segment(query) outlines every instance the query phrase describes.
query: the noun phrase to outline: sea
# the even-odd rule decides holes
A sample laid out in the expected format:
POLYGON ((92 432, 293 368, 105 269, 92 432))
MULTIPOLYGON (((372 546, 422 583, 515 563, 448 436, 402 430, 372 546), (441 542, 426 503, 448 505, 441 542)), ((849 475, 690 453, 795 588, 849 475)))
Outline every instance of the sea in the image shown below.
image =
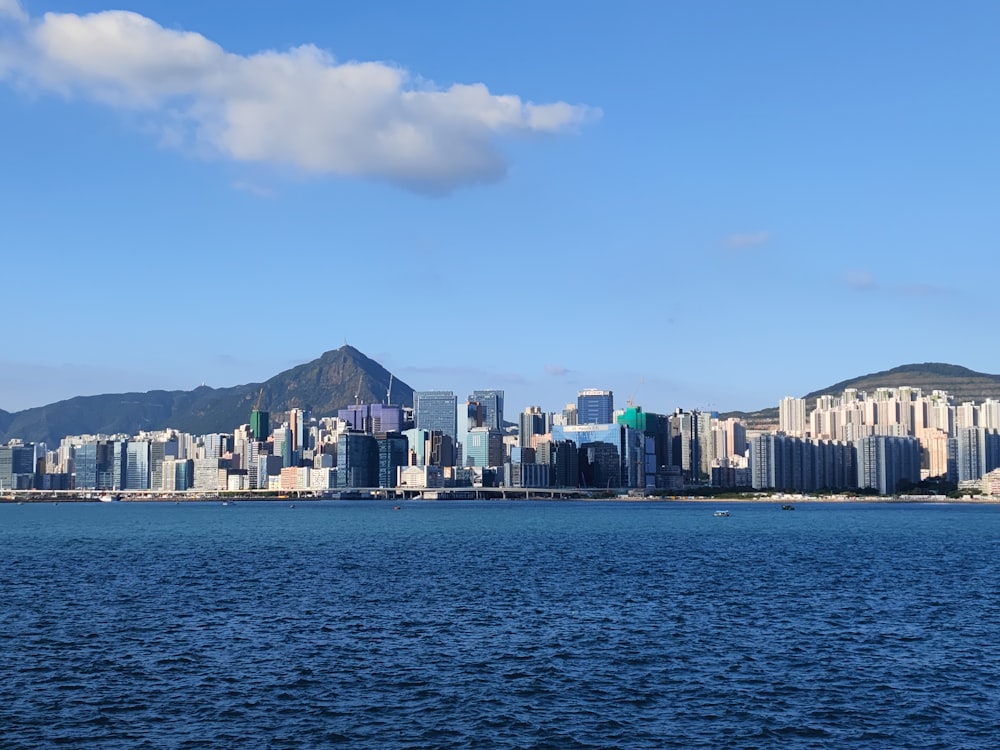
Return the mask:
POLYGON ((33 503, 0 505, 0 748, 577 748, 998 748, 1000 738, 1000 505, 799 502, 792 511, 771 502, 381 501, 33 503))

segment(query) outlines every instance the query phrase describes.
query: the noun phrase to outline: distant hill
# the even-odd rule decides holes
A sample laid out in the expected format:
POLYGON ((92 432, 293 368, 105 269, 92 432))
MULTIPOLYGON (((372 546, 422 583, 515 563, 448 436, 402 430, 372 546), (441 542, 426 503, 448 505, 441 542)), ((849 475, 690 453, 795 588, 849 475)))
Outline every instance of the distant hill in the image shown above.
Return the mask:
MULTIPOLYGON (((391 375, 385 368, 353 347, 345 345, 310 362, 287 370, 263 382, 216 389, 202 386, 191 391, 157 391, 77 397, 44 406, 11 413, 0 411, 0 441, 15 438, 54 445, 65 435, 133 433, 170 427, 194 434, 231 431, 240 424, 247 423, 259 394, 261 408, 276 414, 294 408, 310 409, 316 417, 335 415, 337 410, 355 402, 355 393, 360 389, 360 399, 366 403, 384 402, 391 375)), ((392 403, 412 406, 413 388, 393 376, 392 403)))
MULTIPOLYGON (((870 392, 882 387, 894 387, 909 386, 921 389, 926 395, 935 390, 946 390, 956 404, 965 401, 981 402, 989 398, 1000 399, 1000 376, 976 372, 965 367, 942 363, 922 363, 905 365, 839 382, 824 388, 810 392, 804 396, 809 402, 808 407, 810 411, 815 407, 814 400, 821 395, 840 395, 847 388, 870 392)), ((721 416, 742 418, 751 428, 767 429, 778 424, 778 408, 775 406, 753 412, 730 412, 721 416)))
POLYGON ((822 395, 838 395, 848 388, 855 388, 860 391, 872 391, 881 387, 910 386, 920 388, 927 394, 934 390, 946 390, 956 403, 967 401, 981 402, 987 398, 1000 398, 1000 376, 976 372, 964 367, 942 363, 922 363, 905 365, 840 382, 823 389, 811 392, 804 397, 810 400, 822 395))

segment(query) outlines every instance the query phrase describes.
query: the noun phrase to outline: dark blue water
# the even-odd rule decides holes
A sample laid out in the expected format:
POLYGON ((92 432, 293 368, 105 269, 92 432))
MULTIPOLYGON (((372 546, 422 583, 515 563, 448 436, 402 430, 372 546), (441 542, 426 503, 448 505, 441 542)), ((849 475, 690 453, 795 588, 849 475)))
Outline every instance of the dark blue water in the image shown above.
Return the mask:
POLYGON ((399 511, 383 503, 265 503, 0 505, 0 747, 199 748, 605 748, 994 748, 1000 746, 1000 506, 802 505, 791 513, 770 505, 731 505, 732 517, 714 518, 715 505, 670 503, 404 503, 399 511))

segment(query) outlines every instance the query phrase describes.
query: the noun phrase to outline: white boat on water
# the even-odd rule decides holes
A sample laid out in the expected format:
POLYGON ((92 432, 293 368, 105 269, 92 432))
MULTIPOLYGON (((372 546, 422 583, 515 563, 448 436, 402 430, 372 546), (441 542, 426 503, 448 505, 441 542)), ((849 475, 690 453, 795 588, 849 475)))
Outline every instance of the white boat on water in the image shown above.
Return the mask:
POLYGON ((721 510, 719 511, 715 511, 714 514, 715 517, 729 517, 731 513, 727 510, 721 510))
POLYGON ((100 502, 115 502, 120 501, 120 497, 116 495, 108 494, 104 494, 98 498, 100 502))

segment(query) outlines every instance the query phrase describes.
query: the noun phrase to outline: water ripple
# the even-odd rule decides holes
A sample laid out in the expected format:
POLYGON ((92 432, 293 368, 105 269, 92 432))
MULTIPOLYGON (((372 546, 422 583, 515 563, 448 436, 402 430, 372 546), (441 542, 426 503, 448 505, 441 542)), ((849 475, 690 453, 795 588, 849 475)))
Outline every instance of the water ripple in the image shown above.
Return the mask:
POLYGON ((407 513, 393 514, 377 504, 318 503, 289 514, 276 505, 246 503, 234 509, 205 505, 160 506, 0 507, 0 723, 4 747, 199 748, 263 747, 276 748, 696 748, 989 748, 1000 745, 1000 595, 994 558, 1000 517, 994 508, 802 507, 794 514, 741 505, 722 527, 702 505, 558 503, 407 504, 407 513))

